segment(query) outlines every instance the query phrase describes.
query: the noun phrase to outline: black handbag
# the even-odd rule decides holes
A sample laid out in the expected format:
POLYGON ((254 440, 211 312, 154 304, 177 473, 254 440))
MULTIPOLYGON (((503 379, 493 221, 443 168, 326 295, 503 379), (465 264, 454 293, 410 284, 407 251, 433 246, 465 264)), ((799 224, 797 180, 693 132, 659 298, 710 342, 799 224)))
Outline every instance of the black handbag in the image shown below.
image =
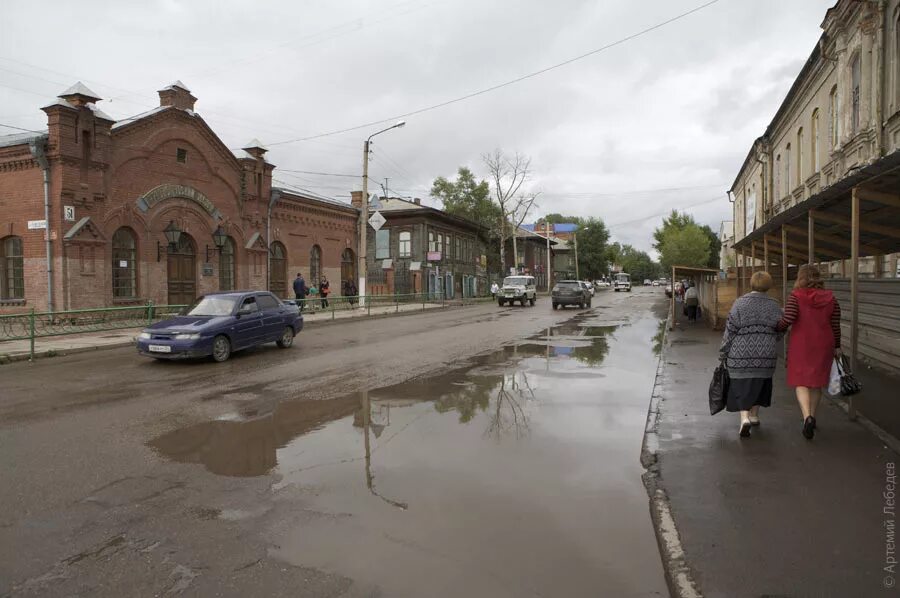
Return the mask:
POLYGON ((840 393, 844 396, 850 396, 860 393, 862 386, 853 375, 846 357, 842 354, 837 361, 838 370, 840 375, 840 384, 841 388, 840 393))
POLYGON ((730 383, 730 379, 724 358, 715 369, 712 380, 709 387, 709 401, 710 415, 714 415, 724 409, 726 405, 728 389, 730 383))

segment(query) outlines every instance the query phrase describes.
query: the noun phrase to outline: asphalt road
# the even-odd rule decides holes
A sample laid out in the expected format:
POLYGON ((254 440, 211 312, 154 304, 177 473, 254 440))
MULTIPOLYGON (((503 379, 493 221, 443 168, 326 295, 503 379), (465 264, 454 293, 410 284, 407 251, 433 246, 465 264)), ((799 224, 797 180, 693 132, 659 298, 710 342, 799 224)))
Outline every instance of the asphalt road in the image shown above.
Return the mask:
POLYGON ((664 596, 666 590, 641 476, 639 453, 657 360, 654 343, 665 307, 660 289, 597 294, 593 309, 553 312, 545 298, 534 308, 489 305, 307 328, 289 351, 266 347, 234 356, 227 364, 154 362, 124 349, 0 366, 0 505, 0 595, 166 596, 170 595, 411 596, 664 596))

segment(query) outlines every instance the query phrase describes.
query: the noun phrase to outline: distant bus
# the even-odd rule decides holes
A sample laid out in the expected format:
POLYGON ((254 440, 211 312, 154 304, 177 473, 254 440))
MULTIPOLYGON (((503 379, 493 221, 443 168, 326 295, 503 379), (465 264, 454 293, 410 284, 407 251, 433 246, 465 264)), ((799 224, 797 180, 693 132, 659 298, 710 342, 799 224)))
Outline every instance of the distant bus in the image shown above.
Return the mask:
POLYGON ((629 292, 631 291, 631 282, 630 275, 626 273, 616 273, 613 286, 616 292, 623 290, 629 292))

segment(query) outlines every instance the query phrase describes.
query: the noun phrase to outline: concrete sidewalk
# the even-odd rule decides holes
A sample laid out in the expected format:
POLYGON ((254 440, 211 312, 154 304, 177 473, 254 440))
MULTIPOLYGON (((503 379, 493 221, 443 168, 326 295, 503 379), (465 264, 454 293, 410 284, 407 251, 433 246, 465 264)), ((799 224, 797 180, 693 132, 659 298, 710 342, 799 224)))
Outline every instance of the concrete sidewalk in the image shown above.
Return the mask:
MULTIPOLYGON (((39 337, 35 339, 35 357, 49 357, 101 349, 117 348, 134 344, 135 337, 143 327, 130 328, 60 336, 39 337)), ((449 301, 444 304, 438 303, 417 303, 381 306, 368 308, 343 309, 332 311, 319 309, 310 313, 304 312, 304 326, 325 324, 329 322, 356 318, 377 317, 421 312, 427 310, 462 306, 460 302, 449 301)), ((28 360, 30 351, 30 340, 0 341, 0 364, 13 361, 28 360)))
MULTIPOLYGON (((886 569, 894 552, 894 466, 899 456, 860 423, 852 423, 836 401, 824 399, 817 417, 819 429, 813 442, 801 437, 801 418, 792 389, 786 386, 783 362, 779 361, 772 407, 761 411, 761 424, 747 440, 738 438, 738 416, 724 411, 711 418, 708 409, 708 386, 716 364, 721 335, 702 325, 680 322, 676 330, 668 333, 659 366, 642 458, 649 472, 645 476, 665 566, 675 596, 739 597, 816 597, 895 596, 898 575, 886 569)), ((872 397, 871 392, 866 401, 887 400, 888 396, 872 397)), ((865 389, 867 372, 859 373, 865 389)))

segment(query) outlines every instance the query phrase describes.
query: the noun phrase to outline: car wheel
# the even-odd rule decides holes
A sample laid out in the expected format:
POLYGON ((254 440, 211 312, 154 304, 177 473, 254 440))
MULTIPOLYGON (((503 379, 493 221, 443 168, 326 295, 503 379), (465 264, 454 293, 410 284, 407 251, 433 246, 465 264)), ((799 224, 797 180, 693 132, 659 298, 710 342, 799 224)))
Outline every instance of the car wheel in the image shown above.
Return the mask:
POLYGON ((215 337, 213 341, 212 356, 213 360, 220 363, 225 361, 230 357, 231 349, 231 344, 228 338, 224 335, 220 335, 215 337))
POLYGON ((530 306, 534 306, 536 302, 536 297, 533 297, 529 299, 529 302, 530 306))
POLYGON ((505 306, 504 305, 504 301, 502 300, 498 300, 498 305, 501 307, 505 306))
POLYGON ((279 348, 287 348, 291 347, 294 339, 294 332, 292 327, 288 326, 284 330, 281 337, 276 343, 279 348))
POLYGON ((559 306, 555 303, 552 303, 552 308, 553 310, 557 310, 559 306))
POLYGON ((587 302, 587 307, 590 308, 591 308, 592 304, 592 302, 589 298, 588 304, 587 302))

